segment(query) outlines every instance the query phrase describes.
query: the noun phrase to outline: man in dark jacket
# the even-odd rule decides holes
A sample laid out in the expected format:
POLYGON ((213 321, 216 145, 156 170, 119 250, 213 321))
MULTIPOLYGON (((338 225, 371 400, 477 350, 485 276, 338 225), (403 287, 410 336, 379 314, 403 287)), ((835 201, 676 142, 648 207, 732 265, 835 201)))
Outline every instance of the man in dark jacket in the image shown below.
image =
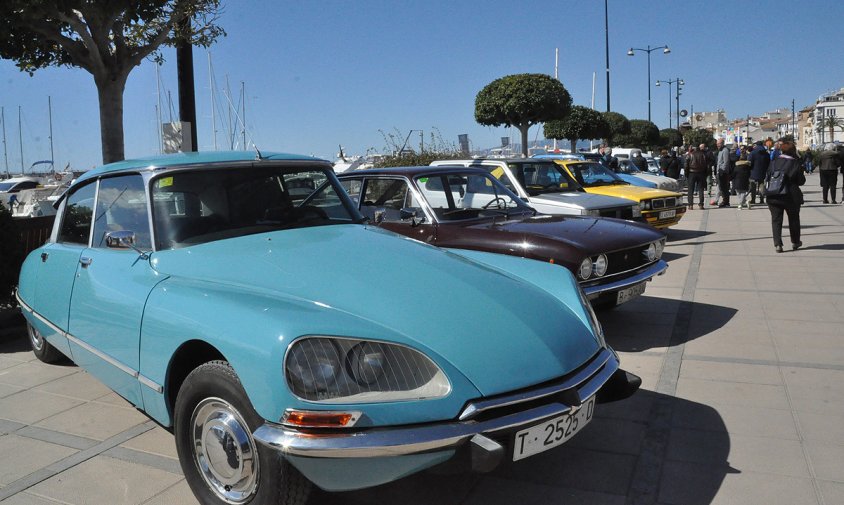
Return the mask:
POLYGON ((647 160, 642 156, 641 152, 636 152, 633 157, 631 161, 640 171, 647 173, 648 171, 648 167, 647 160))
POLYGON ((693 148, 688 157, 688 161, 686 169, 686 176, 688 187, 688 204, 690 210, 694 208, 693 198, 696 191, 699 196, 699 208, 704 209, 704 189, 706 182, 707 159, 703 150, 693 148))
POLYGON ((818 157, 818 168, 822 190, 823 203, 830 203, 828 199, 828 194, 831 193, 831 203, 836 204, 836 191, 838 172, 841 168, 841 158, 834 144, 828 142, 818 157))
POLYGON ((762 141, 757 141, 754 148, 750 154, 749 160, 751 164, 750 185, 750 203, 755 205, 758 194, 759 204, 764 204, 765 200, 764 187, 763 183, 770 162, 770 158, 769 154, 764 146, 762 141))

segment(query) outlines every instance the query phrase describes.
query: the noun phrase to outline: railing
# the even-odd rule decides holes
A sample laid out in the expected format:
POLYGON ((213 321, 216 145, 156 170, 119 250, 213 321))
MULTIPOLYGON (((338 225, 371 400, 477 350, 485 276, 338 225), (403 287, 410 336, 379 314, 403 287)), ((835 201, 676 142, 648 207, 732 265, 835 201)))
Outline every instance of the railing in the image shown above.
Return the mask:
POLYGON ((43 217, 25 218, 15 218, 15 222, 20 234, 20 240, 23 257, 30 252, 45 243, 49 237, 51 232, 55 216, 41 216, 43 217))

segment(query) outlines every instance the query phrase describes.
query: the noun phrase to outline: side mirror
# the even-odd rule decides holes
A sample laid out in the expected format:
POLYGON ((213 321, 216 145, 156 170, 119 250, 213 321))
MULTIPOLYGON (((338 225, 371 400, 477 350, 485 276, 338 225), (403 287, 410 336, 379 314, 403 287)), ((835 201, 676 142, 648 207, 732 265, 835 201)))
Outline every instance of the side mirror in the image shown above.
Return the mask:
POLYGON ((379 225, 385 220, 386 216, 386 209, 384 208, 378 208, 374 210, 374 219, 373 217, 374 224, 379 225))
POLYGON ((416 226, 426 221, 424 214, 421 218, 418 215, 418 210, 414 208, 401 208, 400 211, 400 219, 403 220, 411 219, 411 226, 416 226))
POLYGON ((118 231, 113 231, 106 234, 105 240, 107 248, 118 249, 125 249, 134 248, 136 240, 135 234, 133 231, 123 230, 118 231))

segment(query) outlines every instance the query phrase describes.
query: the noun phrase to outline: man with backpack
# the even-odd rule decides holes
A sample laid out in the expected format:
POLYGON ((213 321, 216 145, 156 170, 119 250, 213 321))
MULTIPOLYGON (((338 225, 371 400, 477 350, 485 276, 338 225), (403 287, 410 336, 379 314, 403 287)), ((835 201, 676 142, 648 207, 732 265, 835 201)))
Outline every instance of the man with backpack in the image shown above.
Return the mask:
POLYGON ((749 157, 751 165, 750 186, 750 203, 755 205, 758 196, 760 205, 765 203, 765 195, 763 183, 770 161, 770 156, 762 141, 757 141, 754 148, 749 157))

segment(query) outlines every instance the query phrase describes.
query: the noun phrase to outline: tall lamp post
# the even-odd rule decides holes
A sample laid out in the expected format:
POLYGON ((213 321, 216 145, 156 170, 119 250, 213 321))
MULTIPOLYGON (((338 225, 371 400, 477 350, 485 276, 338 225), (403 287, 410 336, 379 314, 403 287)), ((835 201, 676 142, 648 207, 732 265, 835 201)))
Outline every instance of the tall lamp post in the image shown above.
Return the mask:
POLYGON ((655 82, 655 86, 660 86, 662 82, 669 85, 669 128, 673 127, 671 122, 672 118, 672 108, 671 103, 672 99, 671 90, 671 84, 678 83, 677 106, 677 111, 678 115, 677 122, 677 128, 679 131, 679 86, 684 84, 683 80, 679 78, 664 80, 658 80, 655 82))
POLYGON ((650 53, 655 50, 662 49, 664 54, 669 54, 671 49, 666 45, 652 48, 648 45, 647 49, 637 48, 630 48, 627 53, 628 56, 634 56, 634 51, 641 51, 647 53, 647 64, 648 74, 647 78, 648 96, 648 121, 651 122, 651 76, 650 53))

